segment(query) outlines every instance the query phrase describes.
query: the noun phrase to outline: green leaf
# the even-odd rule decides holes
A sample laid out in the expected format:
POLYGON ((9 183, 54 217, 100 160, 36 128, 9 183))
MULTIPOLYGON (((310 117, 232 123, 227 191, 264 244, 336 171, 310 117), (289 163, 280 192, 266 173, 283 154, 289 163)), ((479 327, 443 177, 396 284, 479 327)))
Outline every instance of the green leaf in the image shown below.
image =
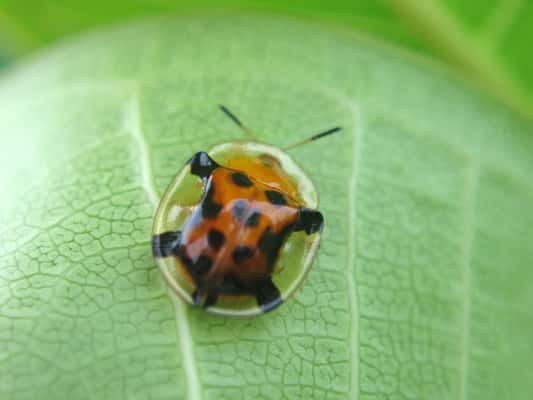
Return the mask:
POLYGON ((0 397, 12 399, 60 398, 321 399, 530 399, 533 393, 531 368, 533 250, 531 246, 533 187, 533 127, 466 89, 439 66, 387 48, 366 39, 284 19, 229 17, 154 19, 99 32, 60 45, 4 74, 0 82, 0 185, 3 189, 0 209, 0 397), (293 156, 316 182, 327 226, 318 259, 302 289, 287 303, 271 314, 248 320, 223 319, 185 306, 168 291, 150 254, 150 224, 158 196, 189 155, 220 142, 242 138, 242 133, 216 109, 217 103, 225 103, 265 141, 282 146, 334 125, 344 126, 343 134, 293 151, 293 156))
POLYGON ((73 3, 67 0, 33 0, 31 6, 18 0, 0 0, 0 33, 13 52, 26 51, 62 37, 69 33, 82 31, 87 28, 143 15, 178 13, 183 14, 197 13, 201 10, 217 10, 219 17, 223 19, 229 10, 246 10, 255 12, 296 16, 346 27, 371 34, 392 43, 413 49, 445 61, 470 80, 523 115, 533 118, 533 53, 530 49, 533 38, 533 3, 519 0, 464 1, 460 0, 394 0, 390 1, 304 0, 283 1, 279 0, 261 1, 226 0, 222 3, 218 0, 200 0, 114 1, 96 0, 73 3))
POLYGON ((6 66, 9 62, 9 57, 8 57, 0 51, 0 70, 6 66))

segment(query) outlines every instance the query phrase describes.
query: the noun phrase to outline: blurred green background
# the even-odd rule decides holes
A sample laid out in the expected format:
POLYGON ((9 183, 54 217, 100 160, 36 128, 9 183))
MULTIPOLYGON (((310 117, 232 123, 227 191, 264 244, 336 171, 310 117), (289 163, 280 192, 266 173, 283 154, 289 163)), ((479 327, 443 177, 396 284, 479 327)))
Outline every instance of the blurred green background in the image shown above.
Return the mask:
POLYGON ((35 0, 27 3, 17 0, 0 0, 0 65, 6 65, 20 57, 68 35, 104 24, 114 23, 134 17, 164 14, 194 14, 208 10, 219 13, 221 19, 227 11, 242 11, 277 14, 309 19, 364 33, 378 39, 446 62, 472 82, 518 112, 529 117, 533 117, 533 52, 530 47, 533 40, 533 2, 522 0, 490 0, 486 1, 438 0, 391 0, 363 1, 331 0, 254 1, 232 0, 221 1, 207 0, 193 1, 171 0, 130 0, 102 1, 35 0))

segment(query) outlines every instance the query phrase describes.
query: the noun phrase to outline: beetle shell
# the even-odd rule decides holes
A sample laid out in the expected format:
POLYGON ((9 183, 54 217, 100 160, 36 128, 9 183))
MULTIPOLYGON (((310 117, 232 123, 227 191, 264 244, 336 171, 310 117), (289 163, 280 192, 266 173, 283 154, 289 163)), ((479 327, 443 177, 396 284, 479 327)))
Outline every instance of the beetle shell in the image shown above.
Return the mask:
POLYGON ((201 305, 209 312, 232 316, 252 316, 274 309, 293 293, 303 280, 310 267, 318 246, 323 219, 316 209, 317 197, 312 183, 287 154, 272 146, 255 143, 228 143, 205 152, 195 154, 173 181, 163 196, 154 221, 152 243, 154 256, 168 282, 177 294, 192 305, 201 305))

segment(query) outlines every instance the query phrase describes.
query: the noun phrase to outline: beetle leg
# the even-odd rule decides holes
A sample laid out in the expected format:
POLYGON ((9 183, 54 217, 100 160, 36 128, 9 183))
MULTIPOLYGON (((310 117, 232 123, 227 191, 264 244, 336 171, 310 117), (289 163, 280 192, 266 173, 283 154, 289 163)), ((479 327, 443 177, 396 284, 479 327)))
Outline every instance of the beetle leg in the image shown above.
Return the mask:
POLYGON ((216 303, 218 296, 218 291, 214 290, 209 290, 211 291, 208 291, 205 301, 202 307, 205 309, 208 307, 209 307, 216 303))
POLYGON ((171 231, 152 236, 152 252, 154 257, 165 257, 172 256, 176 255, 176 251, 181 237, 181 231, 171 231))
POLYGON ((272 281, 273 280, 269 277, 258 289, 256 293, 256 299, 258 304, 265 313, 275 308, 280 305, 282 301, 279 290, 272 281))
POLYGON ((203 286, 198 286, 196 290, 192 293, 192 300, 193 306, 197 306, 200 304, 201 300, 205 292, 205 287, 203 286))
POLYGON ((203 284, 199 285, 192 295, 192 301, 194 306, 200 305, 203 296, 206 294, 204 303, 202 304, 202 308, 205 309, 211 306, 216 303, 218 296, 218 290, 210 288, 207 285, 203 284))
POLYGON ((220 166, 205 152, 199 152, 194 154, 192 158, 188 161, 192 174, 204 179, 210 176, 214 169, 220 166))
POLYGON ((319 211, 311 209, 305 208, 299 208, 299 219, 296 223, 294 227, 294 231, 299 231, 304 230, 308 234, 312 234, 316 232, 322 232, 324 220, 322 215, 319 211))

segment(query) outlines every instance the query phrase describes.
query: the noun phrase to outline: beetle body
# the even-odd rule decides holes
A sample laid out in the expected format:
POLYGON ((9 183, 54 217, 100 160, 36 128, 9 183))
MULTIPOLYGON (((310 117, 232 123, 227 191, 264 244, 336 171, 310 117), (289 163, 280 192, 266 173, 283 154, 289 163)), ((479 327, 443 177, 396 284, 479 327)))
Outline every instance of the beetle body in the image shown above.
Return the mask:
POLYGON ((255 297, 257 304, 264 313, 271 310, 283 302, 280 292, 272 280, 281 251, 291 233, 301 231, 311 235, 322 230, 323 218, 320 212, 303 206, 297 198, 297 188, 281 167, 277 160, 266 155, 256 158, 237 157, 229 160, 226 166, 221 166, 205 152, 199 152, 192 157, 188 163, 191 173, 202 180, 202 194, 200 202, 195 206, 180 230, 164 232, 153 236, 152 242, 154 257, 174 257, 178 268, 182 270, 196 287, 192 295, 192 304, 197 305, 202 304, 204 308, 214 306, 220 295, 229 296, 251 295, 255 297))

